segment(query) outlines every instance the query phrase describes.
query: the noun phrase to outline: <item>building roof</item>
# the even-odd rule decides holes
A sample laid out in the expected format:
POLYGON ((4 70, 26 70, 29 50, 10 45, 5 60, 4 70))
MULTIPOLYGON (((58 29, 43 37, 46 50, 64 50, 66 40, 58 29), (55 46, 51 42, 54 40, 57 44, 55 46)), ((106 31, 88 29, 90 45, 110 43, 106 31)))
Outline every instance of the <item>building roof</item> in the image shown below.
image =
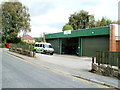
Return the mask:
POLYGON ((71 31, 71 33, 69 34, 64 34, 64 32, 56 33, 50 34, 46 34, 45 37, 47 39, 51 39, 64 38, 78 37, 90 36, 103 35, 110 35, 110 27, 109 26, 107 27, 91 28, 89 29, 75 30, 71 31))
POLYGON ((28 35, 26 35, 20 38, 23 40, 34 40, 34 38, 28 35))

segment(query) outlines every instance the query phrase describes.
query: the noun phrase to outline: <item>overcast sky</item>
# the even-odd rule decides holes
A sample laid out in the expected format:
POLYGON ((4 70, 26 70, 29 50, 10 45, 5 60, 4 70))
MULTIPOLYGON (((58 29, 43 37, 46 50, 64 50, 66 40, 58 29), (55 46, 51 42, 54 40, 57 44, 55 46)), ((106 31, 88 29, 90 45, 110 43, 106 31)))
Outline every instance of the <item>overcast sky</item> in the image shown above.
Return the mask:
POLYGON ((28 34, 34 37, 40 37, 40 34, 44 32, 46 33, 50 33, 61 32, 62 30, 63 25, 65 25, 68 21, 69 16, 75 12, 79 12, 80 10, 84 10, 89 12, 89 14, 93 14, 94 15, 96 20, 100 19, 104 16, 109 19, 113 20, 118 20, 118 1, 120 0, 18 0, 20 1, 26 6, 29 8, 29 12, 31 16, 31 32, 29 33, 28 34))

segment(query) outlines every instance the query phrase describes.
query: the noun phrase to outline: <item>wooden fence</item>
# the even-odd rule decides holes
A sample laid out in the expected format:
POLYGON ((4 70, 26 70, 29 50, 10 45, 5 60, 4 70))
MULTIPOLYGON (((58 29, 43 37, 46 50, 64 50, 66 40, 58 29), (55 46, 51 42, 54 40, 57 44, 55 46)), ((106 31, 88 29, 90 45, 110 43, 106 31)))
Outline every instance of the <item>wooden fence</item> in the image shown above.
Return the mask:
POLYGON ((25 44, 10 44, 10 46, 9 50, 12 51, 22 54, 30 56, 35 57, 34 46, 33 45, 25 44))
POLYGON ((120 52, 97 52, 96 61, 97 64, 98 62, 98 65, 103 64, 114 66, 116 66, 120 68, 120 52))
POLYGON ((27 50, 32 51, 34 50, 34 46, 33 45, 25 44, 10 44, 10 47, 13 48, 18 48, 23 50, 27 50))

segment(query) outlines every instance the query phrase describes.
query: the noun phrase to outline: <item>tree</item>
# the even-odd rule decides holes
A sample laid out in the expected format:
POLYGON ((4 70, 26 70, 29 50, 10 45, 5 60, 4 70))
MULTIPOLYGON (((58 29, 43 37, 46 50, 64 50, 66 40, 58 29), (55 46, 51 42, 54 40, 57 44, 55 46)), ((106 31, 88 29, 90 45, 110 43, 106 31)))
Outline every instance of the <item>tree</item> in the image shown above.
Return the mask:
POLYGON ((115 21, 112 23, 119 24, 120 24, 120 20, 116 21, 115 21))
POLYGON ((13 38, 8 39, 10 38, 8 38, 6 42, 9 43, 20 43, 21 42, 21 38, 15 37, 13 38))
POLYGON ((104 17, 103 16, 101 20, 96 21, 95 26, 98 27, 109 26, 112 21, 104 17))
POLYGON ((1 14, 2 18, 2 38, 5 43, 7 40, 7 39, 12 40, 12 39, 17 37, 18 33, 21 31, 25 32, 29 32, 31 31, 30 26, 30 14, 28 12, 28 8, 27 8, 24 6, 23 6, 21 2, 5 2, 3 3, 1 9, 2 7, 2 16, 1 14))
POLYGON ((95 19, 93 15, 90 15, 89 20, 88 27, 91 28, 95 27, 95 19))
POLYGON ((87 12, 83 10, 82 10, 78 13, 76 13, 76 12, 69 17, 69 22, 67 24, 72 26, 74 30, 80 29, 84 29, 94 27, 94 24, 95 20, 93 15, 91 15, 87 12))
POLYGON ((101 25, 101 21, 99 20, 97 21, 96 22, 95 27, 100 27, 101 25))
POLYGON ((35 38, 35 42, 42 42, 43 40, 43 38, 41 37, 39 38, 35 38))
POLYGON ((74 30, 73 29, 71 25, 64 25, 62 31, 70 30, 74 30))

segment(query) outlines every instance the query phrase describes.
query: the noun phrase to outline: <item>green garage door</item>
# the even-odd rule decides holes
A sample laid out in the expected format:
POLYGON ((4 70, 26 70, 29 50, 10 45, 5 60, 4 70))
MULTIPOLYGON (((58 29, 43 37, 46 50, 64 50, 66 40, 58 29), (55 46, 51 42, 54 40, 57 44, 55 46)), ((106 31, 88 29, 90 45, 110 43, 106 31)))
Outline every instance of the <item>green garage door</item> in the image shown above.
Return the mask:
POLYGON ((84 38, 83 36, 82 41, 82 56, 88 56, 93 57, 91 56, 96 56, 96 51, 109 51, 109 36, 97 36, 95 37, 86 37, 84 38))
POLYGON ((57 53, 58 53, 58 39, 51 39, 46 41, 48 42, 46 43, 51 43, 54 49, 54 52, 57 53))

